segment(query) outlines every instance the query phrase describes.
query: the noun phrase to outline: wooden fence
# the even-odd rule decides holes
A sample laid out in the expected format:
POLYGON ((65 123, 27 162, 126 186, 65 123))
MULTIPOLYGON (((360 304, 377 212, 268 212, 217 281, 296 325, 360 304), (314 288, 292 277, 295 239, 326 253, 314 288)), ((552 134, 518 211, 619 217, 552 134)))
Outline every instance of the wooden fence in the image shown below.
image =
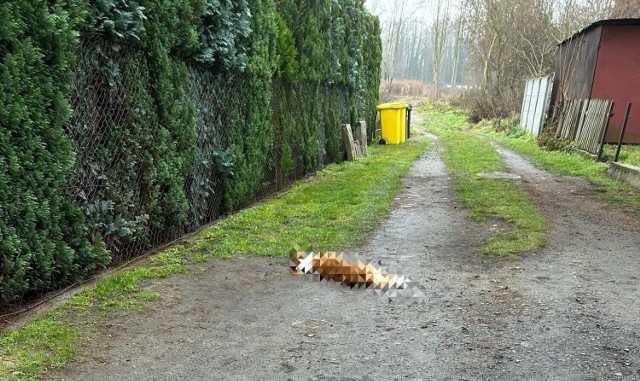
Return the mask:
POLYGON ((579 149, 594 154, 598 154, 599 146, 604 136, 604 131, 610 115, 612 106, 612 102, 608 100, 596 99, 579 99, 566 102, 561 106, 556 133, 558 138, 574 141, 579 149))

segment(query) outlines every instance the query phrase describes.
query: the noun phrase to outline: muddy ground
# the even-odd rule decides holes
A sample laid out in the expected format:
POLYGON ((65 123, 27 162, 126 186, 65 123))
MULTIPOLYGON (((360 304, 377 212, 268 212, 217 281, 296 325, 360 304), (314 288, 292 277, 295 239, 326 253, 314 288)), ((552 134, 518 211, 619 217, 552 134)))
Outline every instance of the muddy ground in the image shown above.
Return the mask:
POLYGON ((584 180, 554 175, 538 170, 515 153, 502 149, 509 171, 522 176, 521 181, 552 222, 547 246, 543 250, 512 260, 486 258, 478 254, 481 242, 502 224, 469 222, 457 199, 438 149, 420 158, 409 172, 393 212, 358 253, 419 281, 428 294, 427 304, 415 306, 402 305, 356 290, 291 277, 284 258, 240 258, 211 262, 205 274, 176 276, 148 287, 165 295, 153 311, 116 320, 107 339, 93 341, 94 356, 49 374, 48 379, 85 380, 640 380, 640 295, 638 288, 640 273, 640 223, 617 207, 600 200, 597 188, 584 180))

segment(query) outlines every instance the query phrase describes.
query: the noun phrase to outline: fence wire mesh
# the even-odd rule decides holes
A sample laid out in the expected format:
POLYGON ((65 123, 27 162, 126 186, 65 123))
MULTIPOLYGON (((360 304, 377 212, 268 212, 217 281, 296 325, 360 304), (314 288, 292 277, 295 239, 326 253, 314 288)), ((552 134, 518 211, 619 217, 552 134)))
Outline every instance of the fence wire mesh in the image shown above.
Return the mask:
MULTIPOLYGON (((65 128, 75 147, 76 157, 74 170, 65 190, 83 212, 88 233, 92 239, 101 238, 111 252, 114 264, 125 261, 214 221, 230 211, 225 202, 225 173, 222 169, 230 160, 230 150, 234 142, 229 138, 230 128, 243 128, 247 107, 242 96, 249 78, 241 73, 214 73, 199 67, 189 67, 189 97, 195 108, 195 145, 192 164, 184 182, 183 191, 189 209, 184 219, 160 217, 151 212, 169 192, 156 177, 154 156, 163 154, 153 148, 164 132, 158 115, 148 111, 154 108, 154 85, 147 56, 133 47, 124 47, 116 51, 100 36, 82 36, 78 49, 72 84, 72 98, 73 116, 65 128)), ((341 154, 340 124, 352 122, 357 109, 364 108, 360 103, 351 105, 349 89, 319 84, 274 82, 271 91, 272 129, 261 182, 251 197, 243 205, 282 190, 296 180, 339 158, 341 154)), ((243 144, 253 144, 249 136, 243 144)))
POLYGON ((216 169, 216 160, 224 160, 221 156, 230 145, 225 130, 225 126, 233 125, 231 118, 237 118, 241 113, 242 106, 239 91, 242 87, 243 78, 239 75, 227 74, 214 74, 202 69, 190 68, 191 76, 190 96, 196 107, 196 146, 193 170, 189 177, 185 191, 189 198, 189 229, 193 230, 216 219, 224 213, 223 185, 221 175, 216 169))
POLYGON ((73 141, 76 154, 74 174, 66 188, 84 214, 87 228, 93 239, 100 235, 115 258, 126 258, 138 254, 147 249, 152 242, 160 242, 162 238, 151 236, 141 239, 141 230, 146 230, 148 216, 143 211, 145 195, 140 187, 130 185, 143 183, 144 158, 139 155, 145 151, 139 146, 145 143, 131 138, 136 127, 134 109, 144 98, 148 98, 149 89, 144 87, 142 82, 131 79, 148 77, 148 67, 144 56, 135 57, 135 61, 123 53, 110 50, 100 37, 82 38, 78 51, 72 84, 72 99, 73 115, 67 127, 67 132, 73 141), (117 76, 116 67, 125 74, 117 76))

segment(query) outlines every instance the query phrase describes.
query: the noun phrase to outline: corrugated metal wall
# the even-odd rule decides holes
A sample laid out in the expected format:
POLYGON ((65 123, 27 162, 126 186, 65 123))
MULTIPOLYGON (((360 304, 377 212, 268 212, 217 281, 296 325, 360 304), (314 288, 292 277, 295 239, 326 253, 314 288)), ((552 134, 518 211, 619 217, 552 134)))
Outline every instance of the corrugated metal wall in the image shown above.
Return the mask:
POLYGON ((553 84, 553 75, 544 77, 529 79, 526 84, 520 116, 520 124, 528 131, 534 135, 538 136, 544 124, 551 99, 551 95, 553 84))

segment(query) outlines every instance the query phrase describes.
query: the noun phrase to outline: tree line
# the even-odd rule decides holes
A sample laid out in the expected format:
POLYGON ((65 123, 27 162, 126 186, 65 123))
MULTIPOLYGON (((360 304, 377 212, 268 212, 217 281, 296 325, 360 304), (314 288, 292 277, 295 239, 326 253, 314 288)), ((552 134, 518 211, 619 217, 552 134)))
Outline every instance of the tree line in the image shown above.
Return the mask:
POLYGON ((442 86, 464 86, 472 89, 470 102, 478 117, 505 116, 519 109, 525 79, 552 74, 555 68, 557 44, 591 23, 602 19, 640 17, 640 0, 369 0, 368 6, 381 17, 383 48, 383 86, 390 88, 395 80, 412 79, 435 85, 434 95, 438 96, 442 86))

